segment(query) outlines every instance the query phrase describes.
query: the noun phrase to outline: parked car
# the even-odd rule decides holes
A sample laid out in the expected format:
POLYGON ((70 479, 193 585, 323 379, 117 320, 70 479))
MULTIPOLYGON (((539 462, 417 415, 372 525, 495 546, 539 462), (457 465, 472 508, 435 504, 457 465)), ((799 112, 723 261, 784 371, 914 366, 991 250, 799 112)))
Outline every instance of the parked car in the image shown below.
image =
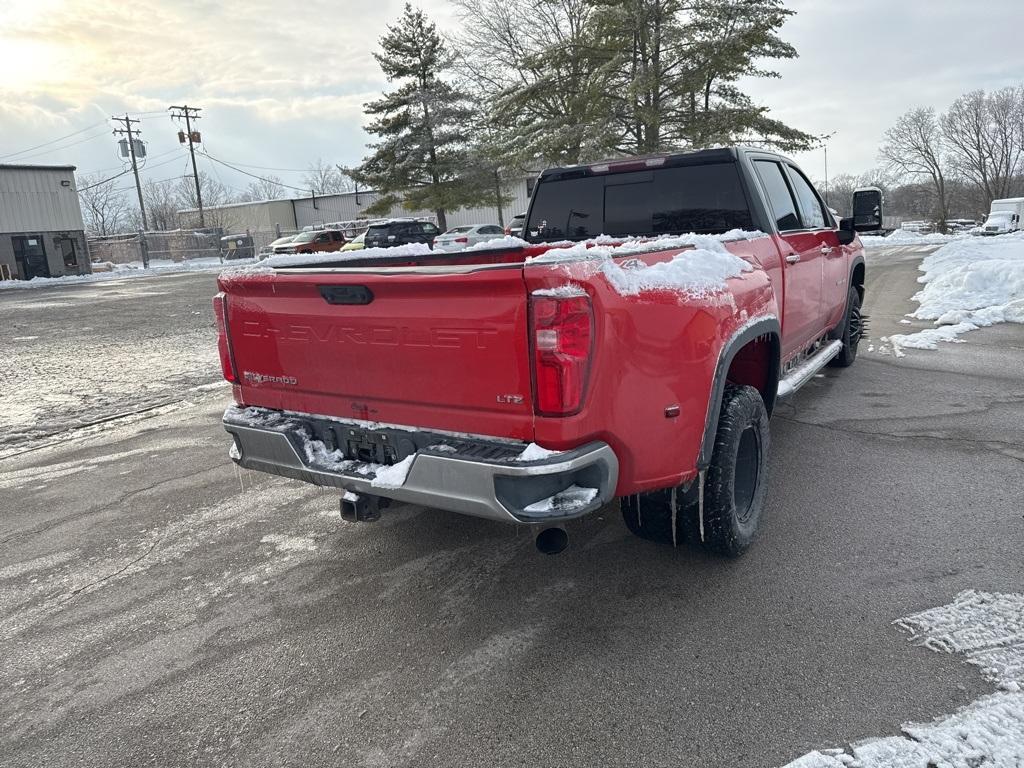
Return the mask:
POLYGON ((293 241, 296 236, 297 235, 293 234, 278 238, 266 245, 260 248, 257 259, 262 259, 272 255, 275 247, 289 243, 293 241))
POLYGON ((486 241, 500 238, 504 236, 504 230, 499 226, 491 224, 473 225, 454 227, 435 238, 433 245, 435 249, 446 251, 457 251, 486 241))
POLYGON ((364 242, 365 238, 365 231, 351 240, 342 247, 340 251, 350 251, 361 250, 365 248, 364 242))
MULTIPOLYGON (((464 254, 372 258, 359 266, 280 267, 269 274, 223 273, 214 303, 221 365, 236 402, 222 419, 234 442, 230 454, 240 466, 338 489, 345 520, 377 520, 389 499, 535 527, 540 551, 559 552, 568 540, 560 522, 597 511, 618 496, 626 526, 637 536, 671 544, 684 540, 733 557, 750 547, 759 528, 767 485, 770 420, 776 403, 797 391, 827 364, 852 366, 864 328, 865 259, 857 231, 881 228, 882 198, 878 190, 857 190, 851 208, 859 214, 835 224, 807 176, 790 160, 762 149, 732 148, 550 169, 540 175, 526 219, 526 246, 464 254), (601 235, 647 237, 642 243, 565 248, 564 239, 586 242, 601 235)), ((814 483, 813 473, 779 477, 780 482, 814 483)))
POLYGON ((522 237, 523 229, 526 217, 526 213, 522 213, 514 216, 510 224, 506 226, 504 231, 505 235, 517 237, 522 237))
POLYGON ((384 247, 391 247, 415 243, 424 243, 432 247, 434 240, 441 232, 433 222, 425 220, 402 218, 404 219, 393 219, 380 223, 371 225, 365 233, 364 244, 365 248, 384 247))
POLYGON ((344 246, 346 241, 342 233, 337 230, 307 230, 296 235, 292 241, 274 247, 274 254, 291 254, 338 251, 344 246))

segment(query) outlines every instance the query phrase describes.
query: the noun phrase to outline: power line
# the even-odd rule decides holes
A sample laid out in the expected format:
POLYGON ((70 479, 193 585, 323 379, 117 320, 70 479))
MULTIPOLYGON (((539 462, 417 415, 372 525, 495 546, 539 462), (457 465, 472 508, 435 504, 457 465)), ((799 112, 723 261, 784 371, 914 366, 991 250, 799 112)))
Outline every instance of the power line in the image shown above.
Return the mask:
POLYGON ((247 176, 273 184, 278 184, 283 187, 299 192, 306 193, 310 191, 308 188, 302 188, 287 184, 276 179, 272 179, 254 174, 214 157, 208 153, 201 151, 200 154, 214 162, 218 163, 247 176))
POLYGON ((84 187, 80 187, 76 190, 80 193, 86 190, 96 187, 114 180, 129 173, 131 169, 126 169, 120 173, 84 187))
POLYGON ((41 152, 17 157, 13 161, 19 163, 28 160, 68 149, 107 135, 107 130, 104 131, 68 144, 51 148, 41 152))
POLYGON ((105 120, 89 126, 62 137, 16 152, 11 153, 4 155, 0 155, 0 160, 18 155, 24 154, 65 140, 94 129, 102 125, 106 125, 107 121, 105 120))

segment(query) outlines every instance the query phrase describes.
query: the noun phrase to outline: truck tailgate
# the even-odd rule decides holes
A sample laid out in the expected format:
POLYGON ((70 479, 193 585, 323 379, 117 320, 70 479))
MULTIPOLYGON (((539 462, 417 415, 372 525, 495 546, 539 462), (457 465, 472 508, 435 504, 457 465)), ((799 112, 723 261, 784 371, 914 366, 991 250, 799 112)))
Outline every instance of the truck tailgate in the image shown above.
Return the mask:
POLYGON ((344 418, 532 440, 533 426, 526 290, 521 265, 512 265, 418 269, 349 270, 260 273, 221 276, 221 288, 226 292, 229 337, 239 381, 238 394, 243 404, 344 418))

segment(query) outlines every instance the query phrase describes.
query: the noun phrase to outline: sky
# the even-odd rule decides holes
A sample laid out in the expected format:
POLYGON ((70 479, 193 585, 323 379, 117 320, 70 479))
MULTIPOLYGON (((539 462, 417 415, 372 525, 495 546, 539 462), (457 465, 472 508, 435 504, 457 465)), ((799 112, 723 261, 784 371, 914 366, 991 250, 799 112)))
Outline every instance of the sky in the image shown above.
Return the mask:
MULTIPOLYGON (((300 185, 304 169, 318 159, 353 166, 366 154, 362 106, 388 86, 371 54, 387 25, 399 17, 404 0, 305 0, 301 5, 272 0, 0 0, 0 163, 71 163, 82 173, 114 174, 122 168, 108 118, 128 112, 138 118, 149 156, 141 175, 159 182, 187 172, 187 153, 177 142, 178 125, 167 114, 169 104, 201 106, 203 145, 208 154, 256 174, 276 174, 287 184, 300 185)), ((993 89, 1024 82, 1024 46, 1020 42, 1020 0, 987 0, 983 3, 954 0, 792 0, 788 6, 797 12, 781 33, 800 53, 799 59, 774 64, 781 78, 743 82, 748 93, 781 120, 813 134, 835 133, 828 147, 829 174, 864 171, 877 165, 877 150, 884 132, 904 111, 917 106, 947 107, 960 93, 977 88, 993 89)), ((454 30, 460 22, 448 0, 422 0, 421 5, 443 30, 454 30)), ((199 167, 239 191, 252 179, 201 157, 199 167)), ((813 178, 824 176, 824 153, 820 150, 795 157, 813 178)))

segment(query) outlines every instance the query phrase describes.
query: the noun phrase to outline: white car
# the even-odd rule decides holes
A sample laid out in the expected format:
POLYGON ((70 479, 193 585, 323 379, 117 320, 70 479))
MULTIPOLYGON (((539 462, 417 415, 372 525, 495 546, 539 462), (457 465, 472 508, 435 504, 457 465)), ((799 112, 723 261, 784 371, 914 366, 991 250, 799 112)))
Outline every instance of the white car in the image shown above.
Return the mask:
POLYGON ((434 249, 444 251, 458 251, 479 243, 503 237, 505 233, 501 227, 491 224, 483 224, 454 227, 434 238, 434 249))

